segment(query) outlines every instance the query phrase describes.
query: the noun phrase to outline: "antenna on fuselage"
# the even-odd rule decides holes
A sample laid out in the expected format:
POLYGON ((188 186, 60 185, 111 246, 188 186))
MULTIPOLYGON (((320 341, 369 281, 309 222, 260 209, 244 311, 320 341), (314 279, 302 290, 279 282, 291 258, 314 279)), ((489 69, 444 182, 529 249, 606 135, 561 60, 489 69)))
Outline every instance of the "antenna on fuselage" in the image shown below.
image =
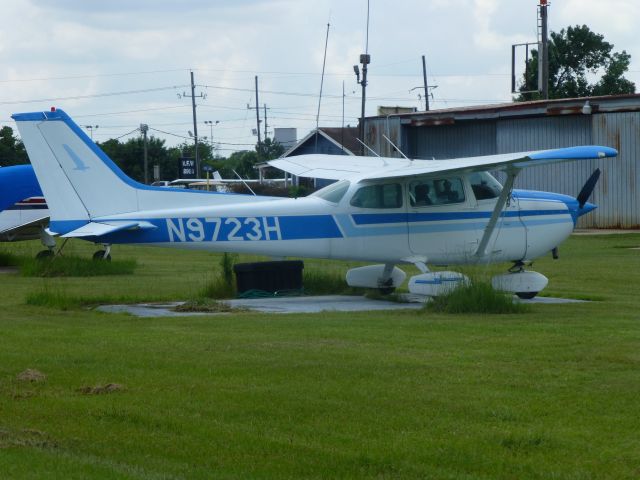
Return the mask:
POLYGON ((370 152, 377 157, 380 157, 380 155, 358 138, 355 139, 370 152))
POLYGON ((245 181, 236 171, 232 169, 233 172, 242 182, 254 196, 258 196, 257 195, 245 181))
POLYGON ((383 134, 383 138, 397 151, 406 159, 412 162, 413 160, 409 158, 392 142, 387 136, 383 134))

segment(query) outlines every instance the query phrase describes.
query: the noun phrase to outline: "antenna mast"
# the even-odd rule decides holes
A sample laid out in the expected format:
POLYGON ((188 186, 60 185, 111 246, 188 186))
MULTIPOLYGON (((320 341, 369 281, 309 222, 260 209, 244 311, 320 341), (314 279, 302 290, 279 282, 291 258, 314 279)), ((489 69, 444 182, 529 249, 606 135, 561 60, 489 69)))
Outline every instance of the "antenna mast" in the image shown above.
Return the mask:
POLYGON ((319 119, 321 103, 323 89, 323 85, 325 70, 327 51, 330 23, 327 23, 327 27, 326 34, 324 54, 321 81, 318 103, 318 106, 316 120, 315 146, 315 153, 317 153, 318 140, 319 132, 319 119))

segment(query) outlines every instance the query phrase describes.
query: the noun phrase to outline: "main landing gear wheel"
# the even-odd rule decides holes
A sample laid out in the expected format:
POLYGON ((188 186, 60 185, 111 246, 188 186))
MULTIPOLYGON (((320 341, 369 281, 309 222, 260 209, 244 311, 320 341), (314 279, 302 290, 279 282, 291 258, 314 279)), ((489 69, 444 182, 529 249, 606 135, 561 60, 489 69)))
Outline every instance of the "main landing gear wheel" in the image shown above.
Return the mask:
POLYGON ((94 254, 92 258, 96 261, 111 261, 111 255, 105 250, 99 250, 94 253, 94 254))
POLYGON ((38 260, 41 260, 53 258, 55 254, 53 250, 46 249, 48 250, 43 250, 37 253, 36 257, 34 257, 38 260))

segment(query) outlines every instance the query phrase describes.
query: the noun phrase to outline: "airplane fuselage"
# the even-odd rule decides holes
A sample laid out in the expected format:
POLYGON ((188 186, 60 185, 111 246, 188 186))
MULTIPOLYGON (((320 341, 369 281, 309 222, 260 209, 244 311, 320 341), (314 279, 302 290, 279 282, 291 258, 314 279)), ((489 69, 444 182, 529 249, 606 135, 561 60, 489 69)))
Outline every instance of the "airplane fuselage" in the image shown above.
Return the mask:
MULTIPOLYGON (((566 195, 520 190, 515 190, 503 211, 488 244, 487 254, 480 258, 474 257, 497 201, 496 194, 489 198, 472 185, 471 176, 461 175, 444 180, 456 182, 457 197, 438 201, 434 191, 429 204, 420 204, 415 198, 416 180, 347 184, 338 200, 329 194, 295 199, 279 199, 255 197, 255 202, 137 212, 133 215, 125 214, 92 219, 97 222, 131 220, 148 222, 155 227, 142 230, 124 230, 100 237, 99 243, 134 243, 179 248, 268 255, 359 260, 392 263, 402 263, 421 256, 431 264, 457 264, 478 261, 507 261, 530 260, 545 254, 565 240, 573 230, 579 211, 576 200, 566 195), (368 188, 373 204, 368 205, 360 192, 368 188)), ((77 227, 53 222, 52 229, 61 233, 77 227)), ((433 188, 438 180, 425 179, 433 188)))

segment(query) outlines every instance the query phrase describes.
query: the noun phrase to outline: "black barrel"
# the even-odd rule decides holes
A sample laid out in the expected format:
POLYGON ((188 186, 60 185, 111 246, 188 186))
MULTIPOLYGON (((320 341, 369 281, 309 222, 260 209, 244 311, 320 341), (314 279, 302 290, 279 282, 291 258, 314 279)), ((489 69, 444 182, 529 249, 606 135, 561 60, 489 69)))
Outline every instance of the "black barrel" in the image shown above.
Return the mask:
POLYGON ((290 261, 274 261, 247 263, 241 263, 234 265, 234 272, 236 276, 237 292, 239 295, 250 290, 260 290, 272 293, 288 290, 302 290, 302 273, 304 266, 303 261, 297 260, 290 261))

